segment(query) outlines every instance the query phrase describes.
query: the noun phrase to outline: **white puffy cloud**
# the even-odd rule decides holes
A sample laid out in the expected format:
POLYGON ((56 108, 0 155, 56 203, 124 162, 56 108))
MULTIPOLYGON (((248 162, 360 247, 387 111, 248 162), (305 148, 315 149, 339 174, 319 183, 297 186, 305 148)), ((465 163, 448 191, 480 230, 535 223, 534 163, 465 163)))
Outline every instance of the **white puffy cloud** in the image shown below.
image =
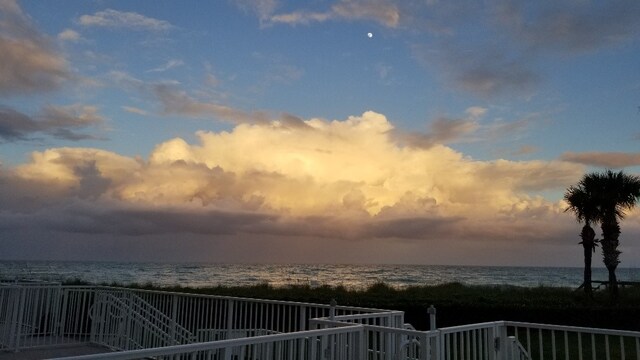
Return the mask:
MULTIPOLYGON (((101 150, 64 148, 34 153, 31 162, 18 167, 13 171, 18 178, 53 184, 71 194, 89 196, 92 187, 97 188, 94 198, 147 207, 188 209, 201 208, 218 211, 266 214, 280 219, 276 226, 260 229, 264 232, 286 233, 288 223, 293 233, 324 234, 322 223, 349 229, 349 236, 407 236, 407 229, 400 231, 406 221, 417 222, 421 219, 442 229, 487 219, 510 217, 548 216, 563 212, 560 204, 529 196, 526 192, 562 188, 580 177, 582 166, 563 162, 475 161, 440 143, 427 148, 404 147, 396 143, 390 133, 393 127, 382 114, 366 112, 342 121, 312 119, 304 121, 305 127, 286 126, 281 120, 266 124, 239 124, 230 132, 199 132, 196 145, 177 138, 159 144, 144 162, 101 150), (378 220, 387 222, 378 235, 367 225, 378 220)), ((415 238, 427 236, 416 232, 415 238)))
POLYGON ((148 17, 134 12, 126 12, 109 9, 105 9, 107 10, 99 11, 92 15, 82 15, 79 19, 79 24, 86 26, 100 27, 119 28, 125 28, 137 30, 158 31, 163 31, 172 29, 174 27, 167 21, 148 17))
MULTIPOLYGON (((392 125, 384 115, 370 111, 343 120, 284 118, 267 122, 238 124, 230 131, 196 133, 198 140, 192 143, 178 137, 158 144, 146 158, 122 156, 108 151, 89 148, 56 148, 34 153, 29 161, 17 167, 0 170, 0 200, 9 210, 0 213, 0 231, 18 236, 27 223, 34 234, 82 234, 98 239, 114 238, 134 251, 137 246, 155 246, 154 239, 165 239, 158 243, 172 248, 168 239, 185 244, 200 238, 193 249, 186 247, 175 255, 207 260, 220 258, 195 255, 194 250, 205 251, 205 243, 244 246, 265 250, 277 244, 293 251, 283 250, 290 257, 299 252, 319 250, 323 242, 348 251, 338 254, 328 250, 307 258, 316 261, 364 261, 363 252, 383 261, 423 261, 473 263, 496 263, 488 249, 499 249, 501 263, 534 264, 528 256, 544 257, 577 244, 579 227, 560 199, 563 190, 582 176, 585 166, 565 161, 477 161, 441 143, 434 142, 430 147, 405 146, 394 134, 392 125), (558 199, 544 198, 541 194, 558 193, 558 199)), ((637 212, 628 215, 623 232, 625 239, 633 239, 639 227, 637 212)), ((484 115, 481 109, 471 108, 466 114, 471 117, 484 115)), ((628 240, 624 252, 631 254, 638 245, 628 240)), ((251 261, 262 261, 254 253, 251 261)), ((575 264, 581 260, 577 251, 575 264)))

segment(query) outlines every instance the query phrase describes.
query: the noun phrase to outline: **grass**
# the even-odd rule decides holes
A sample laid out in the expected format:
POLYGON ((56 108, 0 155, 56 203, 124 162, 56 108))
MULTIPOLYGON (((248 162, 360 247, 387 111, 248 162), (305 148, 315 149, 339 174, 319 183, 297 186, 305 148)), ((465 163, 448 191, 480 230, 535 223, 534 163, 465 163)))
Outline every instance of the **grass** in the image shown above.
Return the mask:
MULTIPOLYGON (((405 320, 419 329, 428 329, 427 309, 431 304, 437 308, 437 326, 443 327, 489 321, 507 320, 640 331, 640 291, 640 287, 620 288, 620 300, 615 304, 610 303, 608 295, 605 291, 596 291, 593 299, 586 299, 583 293, 570 288, 548 287, 482 286, 472 286, 455 283, 432 286, 419 286, 397 289, 383 283, 377 283, 364 290, 357 290, 341 287, 296 285, 285 287, 273 287, 267 284, 237 287, 227 287, 219 286, 202 288, 174 287, 158 287, 151 284, 131 284, 126 286, 135 288, 204 294, 221 295, 328 304, 333 298, 341 305, 356 306, 400 310, 405 311, 405 320)), ((72 284, 81 285, 81 281, 75 280, 72 284)), ((121 284, 113 283, 104 285, 122 286, 121 284)))

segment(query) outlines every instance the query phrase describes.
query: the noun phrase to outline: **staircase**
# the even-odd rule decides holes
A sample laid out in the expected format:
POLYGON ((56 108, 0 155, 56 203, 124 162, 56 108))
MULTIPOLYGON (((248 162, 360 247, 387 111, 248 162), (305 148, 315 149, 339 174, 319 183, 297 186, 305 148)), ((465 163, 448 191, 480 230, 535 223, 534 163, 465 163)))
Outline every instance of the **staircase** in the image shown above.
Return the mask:
POLYGON ((92 320, 91 342, 117 350, 130 350, 192 343, 196 341, 195 336, 187 329, 178 324, 171 318, 140 297, 130 292, 98 292, 93 306, 90 312, 92 320))

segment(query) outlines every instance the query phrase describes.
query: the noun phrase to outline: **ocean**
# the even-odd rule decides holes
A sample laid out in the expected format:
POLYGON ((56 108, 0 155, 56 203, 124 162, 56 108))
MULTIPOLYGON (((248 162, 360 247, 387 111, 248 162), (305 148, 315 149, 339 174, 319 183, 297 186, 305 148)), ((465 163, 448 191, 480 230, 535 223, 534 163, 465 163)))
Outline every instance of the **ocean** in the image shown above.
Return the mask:
MULTIPOLYGON (((78 279, 97 284, 110 283, 129 284, 152 284, 160 286, 172 286, 179 285, 188 287, 227 286, 238 286, 264 284, 280 287, 289 285, 340 286, 355 289, 361 289, 380 282, 399 288, 410 286, 433 285, 456 282, 473 285, 509 285, 529 287, 544 286, 569 287, 577 288, 582 282, 582 268, 554 267, 511 267, 475 266, 407 265, 358 265, 308 264, 215 264, 193 263, 170 264, 166 263, 90 262, 30 261, 0 261, 0 279, 5 280, 25 279, 53 281, 61 281, 78 279)), ((640 281, 640 268, 621 268, 617 270, 618 279, 622 281, 640 281)), ((607 280, 607 273, 605 268, 593 268, 593 280, 607 280)))

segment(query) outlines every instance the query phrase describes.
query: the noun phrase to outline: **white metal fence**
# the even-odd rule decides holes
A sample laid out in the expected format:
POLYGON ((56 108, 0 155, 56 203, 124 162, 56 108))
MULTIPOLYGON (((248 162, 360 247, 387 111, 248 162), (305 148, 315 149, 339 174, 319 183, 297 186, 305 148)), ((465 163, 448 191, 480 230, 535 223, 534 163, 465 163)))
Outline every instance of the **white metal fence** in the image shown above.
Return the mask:
POLYGON ((388 325, 391 320, 401 325, 403 321, 403 313, 384 310, 317 304, 165 292, 106 287, 69 286, 16 283, 0 284, 0 349, 17 351, 21 349, 68 344, 94 343, 115 350, 130 350, 276 334, 296 332, 308 330, 311 319, 329 316, 345 316, 368 314, 370 319, 381 318, 376 323, 388 325))
POLYGON ((582 360, 611 359, 631 359, 640 360, 640 332, 590 328, 516 322, 503 322, 506 333, 518 341, 531 359, 567 360, 572 359, 582 360))
POLYGON ((250 359, 312 360, 329 359, 342 360, 363 359, 362 354, 366 353, 363 346, 362 325, 316 330, 309 330, 283 334, 278 334, 191 344, 110 353, 79 356, 59 359, 78 360, 102 360, 150 359, 217 359, 221 360, 250 359))
POLYGON ((553 360, 640 359, 640 332, 598 329, 502 321, 435 329, 435 310, 431 314, 432 331, 417 331, 404 322, 404 312, 315 304, 101 287, 19 284, 0 284, 0 349, 7 351, 67 344, 97 344, 119 352, 70 358, 75 359, 129 359, 148 358, 244 360, 289 359, 315 360, 330 359, 395 360, 487 360, 528 359, 553 360))
POLYGON ((475 360, 489 360, 500 359, 500 346, 501 339, 505 339, 504 326, 499 322, 491 322, 478 324, 458 326, 440 329, 439 343, 441 353, 443 354, 442 359, 451 360, 460 360, 464 359, 475 360))

